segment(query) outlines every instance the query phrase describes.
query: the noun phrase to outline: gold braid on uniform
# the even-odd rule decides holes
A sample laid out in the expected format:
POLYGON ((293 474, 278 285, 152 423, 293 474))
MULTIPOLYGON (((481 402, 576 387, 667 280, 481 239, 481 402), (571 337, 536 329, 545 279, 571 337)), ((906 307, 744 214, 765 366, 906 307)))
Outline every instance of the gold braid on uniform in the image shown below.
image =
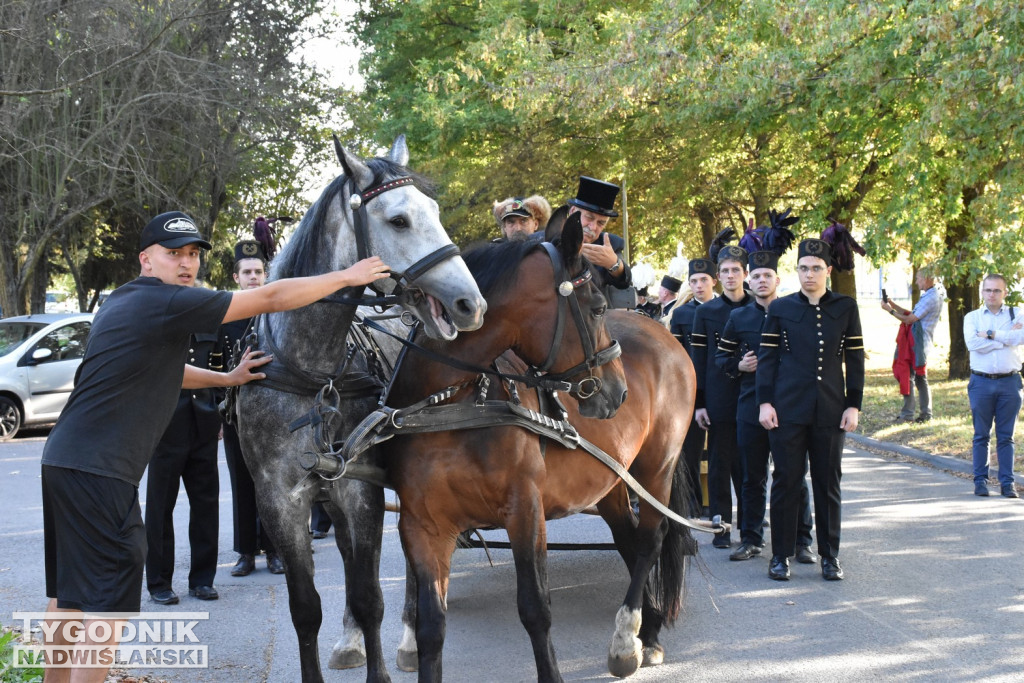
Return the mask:
POLYGON ((707 337, 705 334, 693 333, 691 335, 691 346, 696 347, 707 347, 707 337))
POLYGON ((846 350, 864 350, 863 337, 858 335, 859 336, 851 336, 846 338, 846 342, 845 346, 846 350))
POLYGON ((780 335, 776 333, 771 333, 763 332, 760 346, 765 346, 777 348, 779 345, 779 341, 780 335))

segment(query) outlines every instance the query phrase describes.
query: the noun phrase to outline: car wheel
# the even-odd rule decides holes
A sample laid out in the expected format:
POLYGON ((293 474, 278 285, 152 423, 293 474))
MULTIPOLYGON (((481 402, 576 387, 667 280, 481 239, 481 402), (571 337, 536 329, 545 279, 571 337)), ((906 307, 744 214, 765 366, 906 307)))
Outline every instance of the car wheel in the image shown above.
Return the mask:
POLYGON ((7 397, 0 396, 0 441, 5 441, 15 436, 21 426, 22 420, 21 412, 17 404, 7 397))

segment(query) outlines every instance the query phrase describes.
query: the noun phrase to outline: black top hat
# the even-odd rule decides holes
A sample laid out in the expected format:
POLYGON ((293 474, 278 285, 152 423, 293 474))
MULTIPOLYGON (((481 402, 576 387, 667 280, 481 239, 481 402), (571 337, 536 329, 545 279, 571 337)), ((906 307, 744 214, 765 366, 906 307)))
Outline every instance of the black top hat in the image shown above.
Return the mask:
POLYGON ((173 211, 158 215, 149 221, 142 231, 140 238, 140 251, 144 250, 150 246, 158 243, 162 246, 169 249, 175 249, 194 243, 207 250, 211 249, 211 244, 204 240, 194 222, 188 215, 178 211, 173 211))
POLYGON ((774 271, 778 272, 778 266, 779 254, 773 251, 763 250, 749 253, 748 264, 748 270, 752 272, 757 269, 768 268, 774 271))
POLYGON ((660 286, 672 292, 678 293, 683 283, 678 279, 668 275, 664 275, 661 281, 660 286))
POLYGON ((266 263, 267 259, 264 247, 260 242, 253 240, 246 240, 236 243, 234 250, 234 257, 235 263, 245 259, 258 259, 266 263))
POLYGON ((721 247, 717 254, 717 263, 721 264, 725 259, 734 260, 739 262, 742 264, 746 264, 748 256, 748 252, 743 248, 736 245, 726 245, 721 247))
POLYGON ((828 265, 832 265, 832 251, 829 243, 823 240, 814 238, 801 240, 798 247, 798 260, 806 256, 812 256, 823 259, 828 265))
POLYGON ((716 268, 714 263, 710 259, 700 258, 689 260, 689 272, 688 277, 691 277, 696 274, 707 274, 713 278, 716 278, 716 268))
POLYGON ((612 217, 616 217, 620 214, 613 209, 615 200, 620 189, 617 185, 582 175, 579 180, 579 188, 576 197, 568 200, 569 204, 596 214, 612 217))

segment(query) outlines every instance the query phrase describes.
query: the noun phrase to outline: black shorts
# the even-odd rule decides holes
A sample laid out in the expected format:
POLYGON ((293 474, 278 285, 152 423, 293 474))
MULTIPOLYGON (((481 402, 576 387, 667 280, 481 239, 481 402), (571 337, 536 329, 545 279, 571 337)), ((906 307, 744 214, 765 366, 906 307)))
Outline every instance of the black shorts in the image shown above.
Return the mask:
POLYGON ((122 480, 67 468, 42 465, 42 478, 46 585, 47 597, 56 598, 58 607, 93 612, 138 612, 140 608, 143 570, 147 546, 137 487, 122 480))

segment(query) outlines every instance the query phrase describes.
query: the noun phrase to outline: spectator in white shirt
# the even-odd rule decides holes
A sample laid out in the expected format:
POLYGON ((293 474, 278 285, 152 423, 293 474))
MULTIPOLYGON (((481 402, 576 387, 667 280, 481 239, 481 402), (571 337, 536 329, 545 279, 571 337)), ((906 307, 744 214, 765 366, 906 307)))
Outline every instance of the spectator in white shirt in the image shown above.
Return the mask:
POLYGON ((1014 448, 1013 437, 1017 416, 1022 404, 1022 385, 1020 349, 1024 342, 1024 310, 1004 306, 1008 283, 1002 275, 990 274, 982 281, 983 306, 966 314, 964 321, 964 339, 970 354, 971 375, 967 389, 974 423, 973 456, 975 495, 988 496, 988 454, 991 427, 995 424, 998 476, 1002 496, 1017 499, 1013 474, 1014 448))

